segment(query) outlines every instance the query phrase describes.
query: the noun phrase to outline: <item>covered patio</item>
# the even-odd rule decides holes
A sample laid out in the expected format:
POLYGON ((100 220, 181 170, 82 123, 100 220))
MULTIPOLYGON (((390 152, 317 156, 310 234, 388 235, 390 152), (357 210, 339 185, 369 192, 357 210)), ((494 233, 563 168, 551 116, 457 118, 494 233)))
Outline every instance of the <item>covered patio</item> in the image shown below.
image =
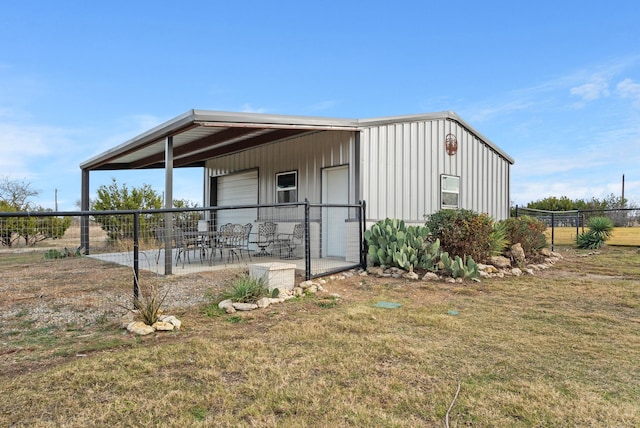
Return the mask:
MULTIPOLYGON (((215 196, 216 189, 209 185, 210 176, 206 168, 208 160, 221 159, 228 155, 267 146, 276 143, 319 133, 344 137, 346 135, 357 158, 360 129, 356 120, 244 113, 233 113, 198 110, 191 110, 107 151, 80 164, 82 173, 81 211, 90 211, 90 175, 91 171, 154 169, 165 169, 164 191, 165 209, 172 210, 173 194, 173 168, 202 167, 205 187, 202 207, 218 206, 218 200, 215 196)), ((179 273, 180 268, 176 265, 171 250, 161 253, 164 263, 158 263, 164 274, 179 273)), ((81 244, 86 254, 90 254, 89 229, 89 217, 81 217, 81 244)), ((263 192, 255 203, 268 203, 279 202, 278 197, 263 192)), ((169 230, 173 229, 174 216, 170 213, 164 213, 164 226, 169 230)), ((173 248, 170 236, 166 235, 164 248, 173 248)), ((359 201, 357 190, 350 194, 350 201, 359 201)), ((295 201, 300 201, 305 195, 297 191, 295 201)), ((358 189, 357 173, 351 188, 358 189)), ((260 219, 259 215, 249 219, 256 224, 260 219)), ((302 156, 296 162, 307 162, 302 156)), ((235 193, 243 193, 242 188, 235 193)), ((220 226, 214 222, 213 227, 220 226)), ((277 150, 275 145, 271 150, 277 150)))
MULTIPOLYGON (((284 259, 276 255, 237 259, 230 261, 217 259, 211 263, 200 259, 197 255, 189 262, 176 261, 177 249, 173 249, 171 255, 173 261, 172 275, 187 275, 202 272, 216 271, 226 269, 238 269, 247 270, 251 264, 287 263, 295 266, 295 273, 305 278, 306 268, 304 258, 284 259)), ((164 256, 164 250, 153 249, 140 251, 139 258, 139 269, 149 271, 161 275, 165 275, 165 267, 163 263, 156 263, 158 255, 164 256)), ((353 267, 353 263, 347 262, 343 259, 323 259, 322 265, 312 264, 311 277, 323 275, 327 273, 342 271, 353 267)), ((134 267, 134 258, 131 252, 114 252, 108 253, 91 254, 89 257, 106 262, 114 263, 132 268, 134 267)))

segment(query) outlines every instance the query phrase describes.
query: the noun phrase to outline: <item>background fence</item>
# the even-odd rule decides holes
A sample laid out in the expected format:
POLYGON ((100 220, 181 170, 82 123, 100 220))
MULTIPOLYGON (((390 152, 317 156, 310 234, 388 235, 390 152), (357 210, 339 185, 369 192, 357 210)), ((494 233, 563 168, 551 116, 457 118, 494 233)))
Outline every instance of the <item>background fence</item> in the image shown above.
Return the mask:
POLYGON ((292 263, 307 279, 360 266, 365 263, 363 250, 364 203, 357 205, 337 205, 304 203, 135 211, 0 213, 0 238, 2 253, 27 249, 41 250, 45 258, 61 258, 77 254, 132 267, 136 276, 139 268, 162 274, 184 274, 225 268, 231 266, 274 261, 292 263))
POLYGON ((640 246, 640 209, 635 208, 617 209, 589 210, 561 211, 550 211, 516 207, 514 213, 515 217, 526 215, 536 218, 548 226, 547 235, 552 247, 556 245, 575 245, 577 236, 588 229, 588 220, 593 217, 607 217, 611 219, 615 226, 610 239, 607 241, 607 245, 640 246))

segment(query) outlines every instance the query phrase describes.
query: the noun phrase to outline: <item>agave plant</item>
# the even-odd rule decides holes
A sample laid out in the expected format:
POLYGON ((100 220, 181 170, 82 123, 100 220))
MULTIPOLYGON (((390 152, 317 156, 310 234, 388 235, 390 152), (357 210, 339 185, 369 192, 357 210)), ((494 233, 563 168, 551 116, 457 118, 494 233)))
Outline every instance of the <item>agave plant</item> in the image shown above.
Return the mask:
POLYGON ((507 223, 504 221, 493 222, 493 228, 490 237, 490 252, 492 256, 496 256, 501 255, 504 251, 510 244, 508 236, 508 230, 507 223))
POLYGON ((162 306, 170 290, 167 288, 165 292, 162 294, 156 285, 151 286, 146 294, 140 293, 138 297, 134 297, 133 302, 134 308, 138 310, 139 315, 143 322, 148 325, 153 325, 158 319, 161 313, 162 306))
POLYGON ((254 278, 246 274, 244 274, 235 279, 230 287, 226 289, 222 292, 222 300, 230 299, 234 302, 251 303, 256 303, 261 297, 277 297, 279 291, 275 291, 270 294, 265 282, 262 278, 254 278))
POLYGON ((589 230, 577 236, 577 247, 585 249, 596 249, 602 247, 605 243, 605 241, 609 239, 614 226, 613 222, 607 217, 594 217, 589 220, 588 224, 589 230))

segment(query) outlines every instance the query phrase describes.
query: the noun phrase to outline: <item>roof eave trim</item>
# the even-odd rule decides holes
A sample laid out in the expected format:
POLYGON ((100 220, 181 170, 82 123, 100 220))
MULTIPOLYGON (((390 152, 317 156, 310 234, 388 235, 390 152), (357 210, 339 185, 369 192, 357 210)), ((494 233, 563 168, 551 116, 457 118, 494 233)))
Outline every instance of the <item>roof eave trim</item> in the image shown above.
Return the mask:
POLYGON ((193 126, 195 119, 194 109, 161 124, 139 135, 80 164, 80 168, 83 170, 96 168, 112 159, 116 158, 127 152, 133 151, 162 139, 176 134, 188 127, 193 126))

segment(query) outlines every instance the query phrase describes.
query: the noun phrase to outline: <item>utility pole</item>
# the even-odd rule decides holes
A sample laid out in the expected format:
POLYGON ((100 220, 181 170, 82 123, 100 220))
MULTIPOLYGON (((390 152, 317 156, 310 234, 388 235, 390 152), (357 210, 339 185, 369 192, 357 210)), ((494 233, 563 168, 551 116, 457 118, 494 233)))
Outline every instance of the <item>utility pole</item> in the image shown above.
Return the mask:
POLYGON ((623 208, 625 204, 625 195, 624 197, 625 191, 625 176, 626 175, 622 174, 622 199, 621 201, 623 208))
POLYGON ((58 202, 57 198, 58 190, 56 187, 55 192, 55 210, 57 213, 58 209, 58 202))

